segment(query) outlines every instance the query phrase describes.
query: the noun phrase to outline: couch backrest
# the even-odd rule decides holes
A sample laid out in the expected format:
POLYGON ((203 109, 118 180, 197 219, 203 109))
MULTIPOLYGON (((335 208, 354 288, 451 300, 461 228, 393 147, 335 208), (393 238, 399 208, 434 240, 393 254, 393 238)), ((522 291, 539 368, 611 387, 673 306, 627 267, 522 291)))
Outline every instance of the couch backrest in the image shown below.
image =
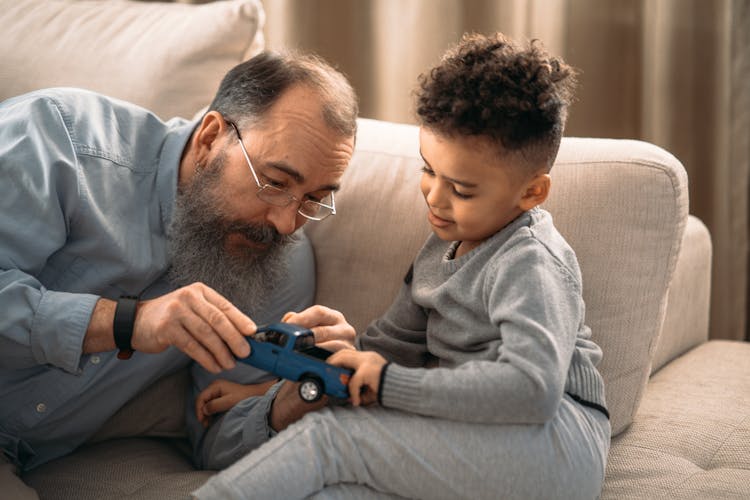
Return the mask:
MULTIPOLYGON (((648 376, 657 336, 663 322, 667 295, 688 214, 687 178, 683 167, 672 155, 654 145, 637 141, 584 138, 565 138, 552 173, 553 191, 545 206, 553 215, 555 223, 577 253, 583 274, 587 321, 605 355, 600 367, 604 377, 614 433, 622 431, 632 420, 648 376)), ((305 227, 315 247, 318 277, 317 302, 342 310, 359 331, 389 306, 412 259, 429 233, 424 202, 418 187, 421 163, 418 151, 418 128, 365 119, 361 120, 355 156, 342 181, 342 191, 337 197, 338 216, 305 227)))
POLYGON ((87 0, 83 1, 17 0, 0 0, 0 32, 4 36, 0 48, 0 101, 36 89, 57 86, 82 87, 141 105, 166 119, 176 116, 191 117, 211 101, 221 79, 230 68, 262 50, 264 41, 262 31, 264 15, 260 0, 231 0, 199 5, 130 1, 87 0))

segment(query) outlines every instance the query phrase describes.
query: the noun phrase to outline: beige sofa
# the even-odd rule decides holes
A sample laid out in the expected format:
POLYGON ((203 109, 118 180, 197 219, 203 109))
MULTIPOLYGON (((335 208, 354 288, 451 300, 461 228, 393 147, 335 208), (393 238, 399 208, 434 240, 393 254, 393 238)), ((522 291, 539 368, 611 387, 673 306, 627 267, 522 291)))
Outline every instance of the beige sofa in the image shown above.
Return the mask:
MULTIPOLYGON (((588 138, 565 138, 553 173, 553 192, 546 206, 578 255, 582 269, 588 322, 605 354, 600 368, 605 378, 614 434, 602 499, 692 498, 697 499, 750 498, 750 343, 708 341, 711 245, 708 231, 698 219, 688 215, 687 177, 679 161, 662 149, 645 142, 588 138)), ((262 8, 257 2, 235 0, 199 6, 85 1, 71 4, 38 0, 0 0, 0 30, 17 43, 0 49, 0 99, 34 88, 55 85, 81 85, 145 105, 164 117, 192 115, 209 101, 224 71, 262 48, 262 8)), ((343 311, 359 329, 387 307, 411 261, 429 231, 418 184, 421 167, 415 126, 361 119, 355 156, 344 178, 336 217, 305 226, 315 248, 318 280, 317 301, 343 311)), ((182 415, 188 376, 183 370, 157 383, 119 411, 85 447, 23 475, 43 499, 183 498, 213 473, 193 470, 188 459, 182 415)))

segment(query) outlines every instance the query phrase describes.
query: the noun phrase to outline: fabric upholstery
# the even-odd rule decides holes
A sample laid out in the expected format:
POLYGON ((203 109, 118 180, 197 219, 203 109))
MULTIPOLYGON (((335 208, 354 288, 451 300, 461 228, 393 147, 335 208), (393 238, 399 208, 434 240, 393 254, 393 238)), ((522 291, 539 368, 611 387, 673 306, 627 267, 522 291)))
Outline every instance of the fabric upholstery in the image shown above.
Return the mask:
MULTIPOLYGON (((615 434, 629 425, 650 372, 650 361, 664 316, 668 288, 678 254, 687 217, 687 181, 683 167, 672 155, 653 145, 636 141, 565 138, 552 175, 552 194, 545 206, 553 215, 555 223, 577 253, 583 274, 588 323, 605 354, 600 367, 606 382, 608 404, 615 434)), ((316 252, 318 287, 316 301, 343 311, 359 331, 389 306, 413 258, 429 232, 425 205, 419 188, 420 162, 417 127, 361 119, 356 154, 342 181, 342 192, 337 196, 338 214, 320 223, 305 226, 316 252)))
POLYGON ((673 498, 702 500, 709 499, 750 498, 750 378, 750 344, 745 342, 711 341, 702 344, 675 360, 653 375, 634 421, 629 429, 613 439, 602 500, 673 498))
POLYGON ((600 368, 605 380, 608 406, 611 416, 613 436, 622 431, 632 421, 650 372, 650 362, 664 317, 667 295, 688 215, 687 177, 684 169, 676 158, 657 146, 639 141, 580 138, 565 138, 552 173, 552 191, 545 206, 553 214, 557 227, 576 252, 581 266, 588 323, 595 339, 605 353, 600 368))
POLYGON ((668 362, 695 347, 708 340, 710 295, 711 289, 711 260, 712 243, 708 230, 704 224, 694 216, 689 216, 669 295, 667 311, 663 327, 658 340, 651 371, 656 372, 668 362))
POLYGON ((107 421, 89 441, 93 443, 113 439, 138 436, 153 437, 186 438, 185 413, 186 401, 190 388, 190 378, 188 370, 181 370, 159 380, 146 389, 135 398, 127 403, 107 421))
POLYGON ((58 86, 82 87, 142 105, 166 119, 176 116, 190 117, 213 97, 221 78, 229 68, 259 52, 263 46, 262 28, 264 19, 259 0, 236 0, 216 2, 200 6, 126 1, 83 0, 0 0, 0 32, 4 34, 0 47, 0 100, 40 88, 58 86))
POLYGON ((185 453, 184 442, 152 438, 132 438, 108 441, 83 447, 71 456, 53 461, 24 475, 24 481, 35 489, 42 500, 120 500, 127 499, 148 500, 183 499, 188 497, 190 492, 196 489, 212 475, 213 471, 195 471, 185 453))

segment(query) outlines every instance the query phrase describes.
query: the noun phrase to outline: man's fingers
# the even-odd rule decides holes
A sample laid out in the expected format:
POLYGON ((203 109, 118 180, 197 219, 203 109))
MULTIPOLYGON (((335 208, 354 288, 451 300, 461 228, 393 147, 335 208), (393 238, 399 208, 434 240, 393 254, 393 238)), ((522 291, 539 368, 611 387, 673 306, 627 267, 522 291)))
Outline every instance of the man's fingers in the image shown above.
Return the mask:
POLYGON ((235 306, 231 302, 216 291, 209 287, 204 285, 202 290, 206 300, 218 308, 231 322, 236 329, 244 336, 251 335, 255 333, 257 326, 253 320, 246 315, 235 306))
POLYGON ((208 415, 212 415, 225 412, 232 408, 234 405, 234 401, 230 398, 226 396, 223 396, 218 398, 207 401, 204 407, 204 412, 208 415))
POLYGON ((172 345, 184 353, 198 363, 205 369, 211 373, 218 374, 223 369, 214 356, 195 339, 186 332, 183 331, 178 334, 178 339, 173 340, 172 345))
POLYGON ((236 364, 235 359, 223 340, 213 328, 200 317, 192 314, 181 321, 182 331, 177 333, 178 337, 174 339, 173 345, 184 352, 197 361, 202 364, 200 359, 196 357, 204 353, 216 363, 220 370, 225 370, 233 368, 236 364))
POLYGON ((209 324, 231 350, 235 356, 242 358, 247 357, 250 353, 250 348, 245 336, 254 334, 257 328, 253 321, 217 292, 204 284, 201 289, 203 300, 197 300, 194 304, 195 309, 202 319, 209 324))

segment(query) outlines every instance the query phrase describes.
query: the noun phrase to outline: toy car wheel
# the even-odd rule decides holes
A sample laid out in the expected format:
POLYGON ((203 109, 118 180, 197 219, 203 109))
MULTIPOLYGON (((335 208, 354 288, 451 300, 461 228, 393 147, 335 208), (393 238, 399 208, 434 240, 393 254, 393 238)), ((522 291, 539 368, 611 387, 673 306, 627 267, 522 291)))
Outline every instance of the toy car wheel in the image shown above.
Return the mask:
POLYGON ((301 380, 298 391, 301 398, 305 401, 309 403, 315 402, 321 398, 323 394, 323 384, 318 378, 306 377, 301 380))

